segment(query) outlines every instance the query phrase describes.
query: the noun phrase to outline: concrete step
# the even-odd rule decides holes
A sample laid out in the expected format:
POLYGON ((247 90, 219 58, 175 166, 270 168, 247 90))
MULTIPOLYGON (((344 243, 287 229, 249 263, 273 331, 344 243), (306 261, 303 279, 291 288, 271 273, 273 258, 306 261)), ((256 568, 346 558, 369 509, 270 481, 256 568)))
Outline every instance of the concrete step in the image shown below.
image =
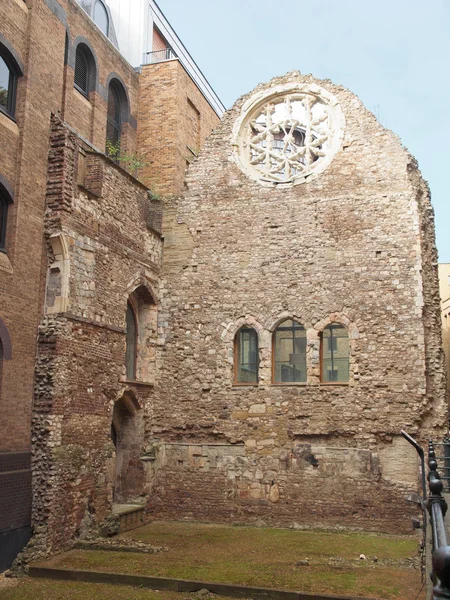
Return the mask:
POLYGON ((145 523, 145 512, 144 514, 145 505, 137 504, 113 504, 112 513, 119 516, 120 522, 120 533, 140 527, 145 523))

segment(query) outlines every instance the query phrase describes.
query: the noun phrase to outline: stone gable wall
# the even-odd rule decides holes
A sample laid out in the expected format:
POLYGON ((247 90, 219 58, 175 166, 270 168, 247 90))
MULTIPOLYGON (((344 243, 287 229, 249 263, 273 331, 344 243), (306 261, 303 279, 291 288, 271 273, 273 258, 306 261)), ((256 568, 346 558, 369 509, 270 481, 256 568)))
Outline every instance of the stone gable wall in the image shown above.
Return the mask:
MULTIPOLYGON (((290 82, 320 85, 337 98, 346 121, 342 147, 326 170, 311 181, 298 185, 262 186, 242 173, 233 160, 232 127, 249 95, 239 99, 208 139, 201 154, 188 170, 185 191, 176 204, 171 246, 165 246, 162 307, 167 325, 163 332, 166 342, 164 361, 155 396, 153 434, 156 440, 172 442, 245 444, 246 454, 257 466, 269 457, 277 463, 283 453, 292 454, 296 445, 312 444, 325 449, 314 474, 320 481, 332 474, 335 493, 345 508, 332 512, 337 502, 327 495, 323 523, 367 527, 378 511, 377 529, 408 529, 408 509, 403 501, 406 489, 417 487, 416 455, 399 437, 402 428, 417 436, 439 436, 445 429, 447 411, 440 344, 433 224, 429 196, 414 161, 393 133, 384 129, 351 92, 332 83, 293 73, 258 87, 256 91, 290 82), (271 384, 272 332, 284 318, 296 318, 308 332, 308 384, 279 386, 271 384), (348 386, 320 385, 319 354, 320 332, 332 320, 348 328, 351 344, 351 374, 348 386), (233 337, 244 322, 259 332, 260 381, 257 387, 233 386, 233 337), (339 474, 333 471, 332 447, 349 448, 347 469, 358 472, 356 457, 365 452, 380 457, 378 475, 351 476, 341 489, 339 474), (350 498, 362 507, 355 521, 350 498), (395 461, 388 449, 393 447, 398 451, 395 461), (397 479, 398 491, 392 490, 391 481, 397 479)), ((295 474, 279 473, 273 478, 280 495, 269 515, 265 507, 244 508, 242 490, 236 483, 224 509, 209 507, 217 519, 227 519, 234 510, 242 521, 268 517, 272 523, 284 523, 302 513, 305 523, 311 523, 308 495, 295 489, 294 483, 303 486, 295 474)), ((198 476, 196 488, 180 508, 167 490, 158 510, 178 516, 205 508, 211 487, 206 473, 198 476)), ((178 470, 178 490, 188 483, 178 470)), ((253 475, 254 487, 261 482, 253 475)))

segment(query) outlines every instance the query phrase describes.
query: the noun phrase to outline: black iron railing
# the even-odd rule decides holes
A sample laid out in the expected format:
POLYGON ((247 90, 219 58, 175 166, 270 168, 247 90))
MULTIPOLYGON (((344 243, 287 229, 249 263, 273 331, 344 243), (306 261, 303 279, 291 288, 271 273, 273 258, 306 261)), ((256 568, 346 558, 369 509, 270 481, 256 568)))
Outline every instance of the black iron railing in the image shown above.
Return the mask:
POLYGON ((169 47, 161 50, 144 53, 144 64, 152 64, 161 62, 177 58, 177 56, 173 49, 169 47))
POLYGON ((434 442, 433 446, 434 445, 436 453, 436 459, 438 467, 438 470, 440 474, 440 478, 444 485, 444 492, 450 492, 450 438, 445 437, 442 442, 434 442))
POLYGON ((443 482, 438 472, 438 464, 433 442, 430 439, 428 451, 428 465, 429 469, 428 480, 428 484, 429 492, 427 502, 427 508, 430 516, 430 520, 432 531, 432 573, 431 577, 434 585, 433 589, 432 600, 450 599, 450 547, 448 544, 446 527, 444 519, 448 507, 445 499, 442 494, 444 487, 443 482))

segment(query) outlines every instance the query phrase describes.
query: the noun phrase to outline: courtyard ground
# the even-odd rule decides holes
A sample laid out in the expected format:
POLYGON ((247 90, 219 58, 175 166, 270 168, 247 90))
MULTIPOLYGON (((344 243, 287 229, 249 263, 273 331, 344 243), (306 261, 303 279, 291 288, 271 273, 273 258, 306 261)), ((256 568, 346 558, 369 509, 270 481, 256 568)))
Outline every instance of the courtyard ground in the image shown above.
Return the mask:
MULTIPOLYGON (((164 546, 168 551, 149 554, 99 550, 76 550, 56 556, 39 564, 46 567, 142 575, 234 584, 329 594, 377 598, 381 600, 407 600, 424 598, 418 557, 418 537, 354 533, 323 532, 176 522, 155 522, 122 535, 123 541, 138 540, 157 546, 164 546)), ((14 586, 0 590, 0 597, 9 600, 84 598, 109 598, 133 600, 148 599, 169 600, 195 598, 196 594, 187 594, 164 591, 158 592, 115 586, 112 594, 107 585, 34 580, 30 578, 14 586)))

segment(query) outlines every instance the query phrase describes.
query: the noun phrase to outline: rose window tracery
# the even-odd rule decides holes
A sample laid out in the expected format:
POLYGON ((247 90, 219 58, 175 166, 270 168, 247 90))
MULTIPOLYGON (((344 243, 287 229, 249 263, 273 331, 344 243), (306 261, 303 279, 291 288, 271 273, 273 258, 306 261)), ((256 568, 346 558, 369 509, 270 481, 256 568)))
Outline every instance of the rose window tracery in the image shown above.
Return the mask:
POLYGON ((320 172, 328 165, 340 144, 342 133, 342 113, 335 99, 323 89, 306 85, 304 90, 298 86, 291 86, 274 94, 273 90, 269 90, 269 95, 252 102, 238 122, 238 129, 236 133, 237 159, 238 164, 247 174, 263 183, 299 183, 312 174, 320 172))

